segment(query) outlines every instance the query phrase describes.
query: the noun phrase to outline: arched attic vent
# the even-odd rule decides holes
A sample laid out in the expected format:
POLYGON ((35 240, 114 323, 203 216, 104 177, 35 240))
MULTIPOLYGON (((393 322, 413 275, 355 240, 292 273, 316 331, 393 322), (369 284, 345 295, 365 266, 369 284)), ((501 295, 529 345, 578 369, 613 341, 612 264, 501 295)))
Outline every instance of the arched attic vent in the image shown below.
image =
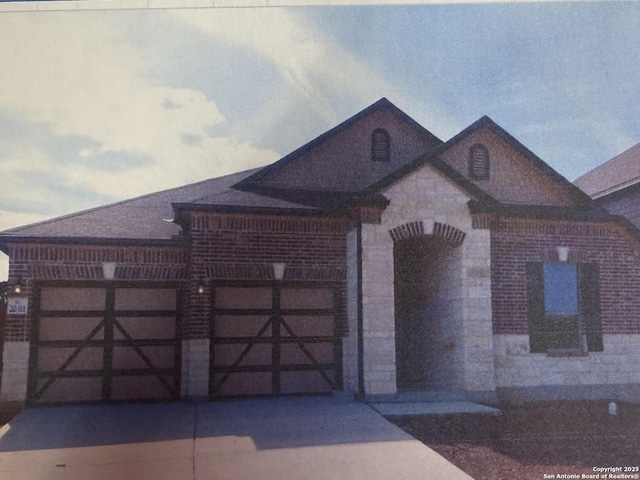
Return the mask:
POLYGON ((371 160, 377 162, 388 162, 390 159, 390 135, 385 129, 377 128, 371 133, 371 160))
POLYGON ((415 221, 403 224, 393 229, 389 230, 389 234, 394 242, 410 238, 428 235, 443 239, 450 247, 457 247, 461 245, 465 238, 466 234, 462 231, 450 225, 439 222, 433 222, 432 233, 426 233, 425 225, 423 221, 415 221))
POLYGON ((469 159, 468 174, 471 179, 478 180, 488 180, 490 177, 490 162, 488 149, 482 144, 478 143, 471 146, 469 152, 469 159))

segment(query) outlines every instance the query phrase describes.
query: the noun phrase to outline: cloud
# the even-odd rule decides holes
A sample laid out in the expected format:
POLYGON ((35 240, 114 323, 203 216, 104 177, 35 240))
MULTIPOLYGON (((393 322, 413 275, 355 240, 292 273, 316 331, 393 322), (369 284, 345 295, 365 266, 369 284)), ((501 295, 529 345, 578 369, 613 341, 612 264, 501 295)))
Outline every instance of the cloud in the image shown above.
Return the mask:
POLYGON ((277 92, 271 92, 271 100, 267 99, 256 113, 257 117, 271 116, 277 118, 291 114, 294 99, 298 114, 311 112, 324 122, 323 128, 343 120, 348 115, 384 96, 404 101, 404 94, 386 79, 372 71, 355 57, 315 29, 301 17, 289 10, 275 9, 216 9, 204 11, 178 10, 171 12, 174 18, 231 47, 241 47, 273 63, 277 68, 287 86, 280 86, 277 92))
MULTIPOLYGON (((60 139, 83 139, 83 147, 76 152, 68 148, 63 152, 44 151, 50 161, 63 162, 60 152, 73 157, 74 167, 57 171, 71 184, 83 184, 100 196, 123 198, 223 174, 241 167, 249 168, 277 159, 273 151, 258 148, 229 136, 212 138, 207 135, 211 127, 226 122, 216 104, 198 89, 168 86, 159 78, 152 78, 146 68, 144 52, 128 42, 122 14, 110 12, 62 12, 38 15, 6 14, 0 17, 0 37, 3 47, 0 57, 0 108, 32 128, 45 125, 60 139)), ((163 12, 127 12, 127 19, 135 15, 163 15, 163 12)), ((47 158, 39 158, 38 164, 47 163, 47 158)), ((34 155, 28 155, 24 161, 33 161, 34 155)))

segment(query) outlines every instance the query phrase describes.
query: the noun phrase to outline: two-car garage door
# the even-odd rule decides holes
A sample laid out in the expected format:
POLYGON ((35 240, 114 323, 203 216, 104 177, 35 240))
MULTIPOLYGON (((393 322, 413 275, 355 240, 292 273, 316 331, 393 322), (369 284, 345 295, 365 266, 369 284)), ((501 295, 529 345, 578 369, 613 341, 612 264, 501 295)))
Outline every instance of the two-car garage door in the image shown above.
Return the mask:
POLYGON ((174 284, 119 284, 112 282, 100 284, 39 285, 35 300, 35 316, 30 368, 28 398, 31 403, 83 402, 99 402, 158 399, 170 400, 180 398, 180 288, 174 284))
MULTIPOLYGON (((43 283, 37 286, 34 301, 34 318, 30 360, 28 399, 31 403, 103 402, 146 400, 176 400, 180 398, 182 285, 175 283, 105 282, 85 283, 43 283)), ((264 395, 269 396, 329 393, 342 387, 341 290, 339 283, 215 282, 211 289, 209 391, 211 398, 264 395)))

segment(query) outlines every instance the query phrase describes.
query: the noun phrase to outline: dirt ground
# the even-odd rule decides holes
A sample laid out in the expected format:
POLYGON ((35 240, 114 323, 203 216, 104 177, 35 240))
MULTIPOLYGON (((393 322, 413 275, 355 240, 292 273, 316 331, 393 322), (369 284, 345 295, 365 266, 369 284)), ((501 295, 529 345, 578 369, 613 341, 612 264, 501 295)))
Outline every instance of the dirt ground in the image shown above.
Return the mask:
POLYGON ((463 415, 395 418, 391 420, 449 460, 477 480, 592 478, 640 478, 640 405, 618 404, 618 412, 615 416, 608 414, 608 402, 547 402, 518 407, 503 408, 503 414, 498 416, 463 415), (621 467, 612 473, 593 468, 621 467))

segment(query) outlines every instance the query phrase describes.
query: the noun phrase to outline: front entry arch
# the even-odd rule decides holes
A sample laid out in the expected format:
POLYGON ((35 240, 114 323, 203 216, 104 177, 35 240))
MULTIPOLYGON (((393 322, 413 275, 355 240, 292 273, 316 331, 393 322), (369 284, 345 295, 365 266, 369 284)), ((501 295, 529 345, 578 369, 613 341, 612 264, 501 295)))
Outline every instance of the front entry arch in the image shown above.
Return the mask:
POLYGON ((462 292, 461 253, 458 247, 464 239, 464 233, 448 225, 436 224, 427 235, 421 221, 394 229, 394 271, 396 360, 397 386, 399 390, 420 390, 432 388, 454 388, 456 381, 456 345, 462 329, 462 292))

